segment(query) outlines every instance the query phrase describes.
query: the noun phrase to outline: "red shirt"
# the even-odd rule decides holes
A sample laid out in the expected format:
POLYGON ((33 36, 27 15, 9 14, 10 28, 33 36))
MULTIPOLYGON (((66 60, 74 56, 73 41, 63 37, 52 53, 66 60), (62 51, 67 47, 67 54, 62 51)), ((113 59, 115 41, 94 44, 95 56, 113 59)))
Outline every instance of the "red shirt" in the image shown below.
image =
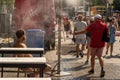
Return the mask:
POLYGON ((107 28, 108 29, 106 25, 106 24, 101 21, 95 21, 95 22, 88 26, 86 30, 86 31, 90 32, 91 36, 91 40, 90 47, 95 48, 101 48, 105 46, 105 42, 102 42, 102 37, 104 29, 107 28))

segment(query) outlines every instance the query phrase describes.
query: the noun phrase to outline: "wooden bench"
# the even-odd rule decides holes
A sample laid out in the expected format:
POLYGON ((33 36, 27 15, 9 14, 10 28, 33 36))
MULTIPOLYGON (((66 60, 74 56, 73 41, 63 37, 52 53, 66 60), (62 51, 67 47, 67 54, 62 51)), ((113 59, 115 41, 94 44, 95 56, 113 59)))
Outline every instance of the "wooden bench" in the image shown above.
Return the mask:
MULTIPOLYGON (((1 53, 3 58, 4 56, 4 54, 18 54, 22 53, 27 54, 39 54, 41 58, 44 52, 44 48, 17 48, 5 47, 6 48, 2 47, 4 48, 0 48, 0 55, 1 53)), ((3 74, 0 75, 3 76, 3 74)), ((19 73, 18 72, 18 74, 19 74, 19 73)), ((18 75, 17 74, 17 76, 18 76, 18 75)))
POLYGON ((4 73, 3 67, 13 67, 11 68, 15 67, 22 68, 30 67, 35 68, 39 68, 40 69, 39 73, 40 77, 43 77, 44 70, 46 66, 46 58, 44 57, 28 57, 30 58, 24 57, 19 58, 21 57, 2 57, 1 59, 0 57, 0 61, 1 73, 1 77, 3 77, 3 71, 4 73))
POLYGON ((0 78, 0 80, 51 80, 51 78, 0 78))
POLYGON ((42 56, 44 52, 44 48, 0 48, 0 55, 1 53, 3 58, 4 56, 4 54, 17 54, 21 53, 28 54, 40 54, 40 58, 42 56))

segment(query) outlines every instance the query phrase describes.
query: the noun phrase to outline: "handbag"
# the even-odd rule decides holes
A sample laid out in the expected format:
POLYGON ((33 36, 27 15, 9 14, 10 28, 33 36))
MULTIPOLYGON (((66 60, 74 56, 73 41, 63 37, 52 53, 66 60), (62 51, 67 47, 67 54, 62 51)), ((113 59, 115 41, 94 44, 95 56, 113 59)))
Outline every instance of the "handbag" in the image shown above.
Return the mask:
POLYGON ((103 32, 102 38, 102 42, 109 42, 110 38, 110 36, 106 28, 103 32))

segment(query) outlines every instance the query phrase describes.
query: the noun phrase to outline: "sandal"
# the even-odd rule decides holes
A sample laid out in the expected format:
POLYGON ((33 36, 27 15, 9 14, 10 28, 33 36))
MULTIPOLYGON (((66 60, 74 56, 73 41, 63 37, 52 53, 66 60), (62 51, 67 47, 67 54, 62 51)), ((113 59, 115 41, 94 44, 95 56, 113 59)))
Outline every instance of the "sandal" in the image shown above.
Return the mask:
POLYGON ((89 61, 87 60, 86 59, 85 64, 89 64, 89 61))

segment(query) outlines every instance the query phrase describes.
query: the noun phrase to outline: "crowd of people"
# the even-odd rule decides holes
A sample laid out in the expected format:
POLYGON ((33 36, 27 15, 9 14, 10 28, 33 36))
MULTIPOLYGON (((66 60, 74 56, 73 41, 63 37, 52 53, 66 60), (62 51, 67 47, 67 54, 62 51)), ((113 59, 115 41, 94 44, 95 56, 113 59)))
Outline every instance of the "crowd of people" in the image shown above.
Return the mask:
MULTIPOLYGON (((104 46, 106 49, 106 54, 104 55, 108 55, 108 52, 110 52, 110 57, 112 57, 113 56, 114 44, 116 40, 115 39, 115 35, 116 31, 119 31, 120 29, 120 24, 119 26, 120 20, 120 18, 117 18, 113 16, 111 17, 106 18, 106 17, 99 14, 97 14, 97 15, 89 17, 86 17, 82 15, 78 15, 77 20, 77 22, 73 25, 74 29, 73 32, 73 36, 72 40, 75 42, 76 50, 76 58, 79 58, 79 55, 82 59, 84 55, 85 46, 87 49, 87 56, 85 64, 88 64, 90 60, 91 65, 91 69, 87 72, 90 74, 93 74, 95 70, 94 69, 95 63, 95 59, 96 55, 98 57, 101 68, 101 70, 100 77, 104 77, 105 76, 104 63, 103 59, 102 58, 104 46), (107 41, 101 40, 103 39, 103 35, 105 40, 105 37, 107 37, 107 41), (106 31, 106 35, 105 33, 106 31), (109 49, 110 47, 110 51, 109 49)), ((71 24, 69 24, 69 29, 70 31, 71 24)), ((68 37, 68 34, 67 35, 68 37)))
MULTIPOLYGON (((114 44, 116 40, 115 39, 115 34, 116 30, 120 30, 119 20, 117 21, 115 17, 111 17, 108 19, 107 19, 99 14, 96 15, 88 18, 82 15, 78 15, 77 20, 77 21, 74 25, 73 34, 72 32, 73 37, 72 40, 74 41, 76 49, 76 58, 80 58, 79 57, 83 58, 84 56, 84 51, 86 47, 87 49, 87 57, 85 63, 86 64, 91 63, 91 68, 88 72, 89 74, 93 74, 95 70, 94 69, 95 63, 95 59, 96 55, 98 57, 101 69, 100 77, 105 77, 104 62, 102 58, 103 50, 105 46, 106 48, 106 55, 108 55, 109 49, 110 47, 110 55, 112 58, 113 54, 114 44), (108 37, 109 35, 109 39, 108 41, 104 41, 102 40, 104 33, 105 29, 107 34, 108 37)), ((25 31, 23 30, 19 30, 15 32, 17 33, 16 34, 17 40, 14 44, 13 47, 26 48, 27 48, 26 44, 25 43, 26 38, 25 31)), ((63 19, 64 30, 65 32, 66 38, 69 38, 69 34, 71 34, 71 25, 70 20, 66 17, 64 18, 63 19)), ((17 55, 13 55, 13 57, 33 57, 32 54, 15 54, 17 55)), ((30 77, 37 77, 38 75, 38 70, 39 72, 38 68, 36 73, 25 73, 25 76, 30 77)), ((46 64, 45 72, 51 70, 51 66, 48 64, 46 64)), ((34 69, 32 68, 27 68, 23 69, 20 70, 22 70, 25 72, 30 71, 34 71, 34 69)))

